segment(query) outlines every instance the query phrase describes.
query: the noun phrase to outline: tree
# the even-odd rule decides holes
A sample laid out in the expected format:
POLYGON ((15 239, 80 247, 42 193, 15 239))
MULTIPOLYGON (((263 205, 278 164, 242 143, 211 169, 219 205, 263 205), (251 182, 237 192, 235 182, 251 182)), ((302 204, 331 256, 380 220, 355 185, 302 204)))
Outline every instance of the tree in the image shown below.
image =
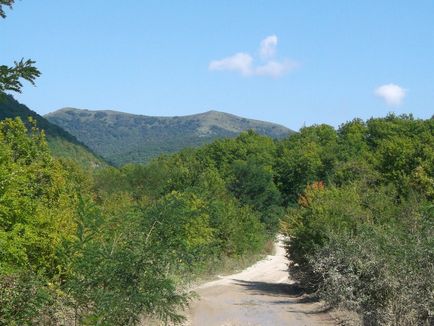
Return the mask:
POLYGON ((280 205, 281 203, 281 196, 279 191, 273 180, 273 173, 271 168, 260 164, 254 159, 250 158, 246 161, 237 160, 232 165, 233 173, 234 177, 231 183, 228 185, 229 189, 243 205, 249 205, 261 214, 261 221, 271 233, 275 233, 278 228, 279 220, 281 213, 280 205))
MULTIPOLYGON (((25 60, 23 57, 20 61, 15 61, 13 66, 0 65, 0 96, 7 91, 21 92, 23 86, 21 80, 23 79, 29 82, 33 85, 35 84, 34 81, 41 74, 39 70, 34 66, 35 61, 29 59, 25 60)), ((6 15, 4 10, 4 6, 11 8, 15 0, 0 0, 0 17, 5 19, 6 15)))
POLYGON ((0 0, 0 17, 5 19, 6 15, 4 11, 3 6, 7 6, 7 7, 11 8, 13 3, 14 3, 14 0, 0 0))
POLYGON ((299 133, 285 139, 279 144, 277 154, 277 159, 274 167, 277 174, 277 181, 286 203, 295 203, 299 195, 308 184, 320 180, 328 182, 337 162, 337 134, 333 127, 324 124, 302 128, 299 133))

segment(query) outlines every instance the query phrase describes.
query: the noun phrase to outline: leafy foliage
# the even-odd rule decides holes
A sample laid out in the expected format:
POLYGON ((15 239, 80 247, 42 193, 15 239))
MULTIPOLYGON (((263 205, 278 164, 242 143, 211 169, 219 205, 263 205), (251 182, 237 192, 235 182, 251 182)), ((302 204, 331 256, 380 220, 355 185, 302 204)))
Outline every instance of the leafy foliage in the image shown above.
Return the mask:
POLYGON ((5 6, 11 8, 12 8, 12 6, 15 1, 13 0, 0 0, 0 16, 1 18, 5 18, 6 16, 3 6, 5 6))
MULTIPOLYGON (((126 213, 115 212, 105 217, 101 215, 100 209, 90 202, 81 200, 79 208, 79 224, 77 230, 77 240, 69 245, 69 249, 72 253, 71 272, 64 287, 73 298, 72 304, 80 322, 84 324, 100 324, 121 325, 136 324, 139 320, 142 313, 153 315, 164 321, 181 322, 182 318, 176 311, 186 305, 188 297, 184 293, 179 293, 174 282, 166 272, 166 267, 171 258, 163 248, 159 250, 155 242, 151 242, 149 236, 153 232, 144 225, 142 216, 131 210, 126 213)), ((121 198, 115 202, 122 205, 121 198)))
MULTIPOLYGON (((155 318, 167 323, 183 322, 182 311, 188 303, 190 294, 183 289, 183 281, 210 270, 227 257, 239 259, 262 252, 267 239, 273 236, 271 225, 263 216, 268 216, 268 203, 274 195, 267 195, 273 185, 270 165, 263 166, 258 161, 242 192, 238 193, 231 182, 240 176, 236 164, 251 164, 247 161, 237 160, 226 165, 213 160, 208 150, 186 150, 174 155, 160 157, 148 165, 127 165, 120 169, 109 167, 98 169, 93 175, 82 170, 79 165, 52 157, 43 133, 36 128, 32 119, 28 125, 33 126, 30 131, 20 119, 0 121, 0 284, 1 322, 9 324, 63 324, 67 323, 125 325, 138 323, 143 315, 155 318), (220 172, 215 166, 224 166, 229 169, 220 172)), ((252 133, 246 133, 236 139, 224 141, 240 152, 246 152, 243 146, 256 147, 255 142, 266 140, 252 133)))
POLYGON ((0 122, 0 178, 1 182, 0 195, 0 240, 2 244, 0 270, 5 271, 11 271, 26 267, 51 275, 58 273, 55 253, 63 237, 67 237, 68 232, 74 228, 74 223, 69 206, 75 199, 70 193, 71 187, 67 180, 68 176, 62 169, 59 163, 51 159, 44 137, 34 129, 29 137, 26 128, 21 121, 17 120, 7 120, 0 122), (55 218, 62 211, 62 219, 55 218))
POLYGON ((41 75, 40 71, 34 66, 35 62, 29 59, 27 60, 22 59, 19 61, 15 61, 12 67, 4 65, 0 65, 0 96, 3 92, 8 91, 21 92, 22 87, 21 78, 29 82, 33 85, 35 84, 35 79, 41 75))
MULTIPOLYGON (((159 157, 146 166, 127 165, 120 169, 106 166, 73 136, 16 102, 6 91, 21 92, 23 78, 32 84, 40 74, 32 60, 20 60, 12 67, 0 65, 0 121, 0 146, 0 325, 62 325, 66 324, 99 325, 137 325, 144 316, 159 320, 166 324, 177 324, 183 322, 182 310, 186 308, 191 295, 184 287, 182 280, 214 268, 222 259, 247 257, 263 252, 266 242, 275 235, 278 215, 281 210, 279 193, 273 181, 274 141, 250 132, 241 134, 237 139, 227 140, 200 150, 189 149, 174 155, 159 157), (103 168, 89 173, 80 166, 94 167, 99 165, 103 168), (230 156, 218 156, 219 148, 230 156), (41 131, 36 128, 37 123, 48 133, 41 131), (63 159, 52 157, 52 152, 63 159)), ((102 131, 103 140, 113 142, 106 151, 116 153, 109 158, 118 163, 133 160, 143 161, 156 153, 202 144, 223 136, 235 136, 242 130, 253 128, 264 134, 281 135, 290 131, 283 127, 215 112, 188 117, 161 118, 124 116, 110 112, 80 112, 80 119, 93 120, 103 124, 115 119, 115 127, 122 132, 109 136, 102 131), (136 139, 145 136, 151 142, 152 152, 133 145, 136 139)), ((5 17, 4 6, 12 7, 14 0, 0 0, 0 17, 5 17)), ((91 128, 92 132, 101 132, 101 128, 91 128)))
POLYGON ((312 135, 322 131, 320 126, 311 128, 319 130, 300 134, 292 140, 284 141, 280 150, 283 156, 276 163, 280 172, 281 188, 287 195, 289 200, 297 199, 297 205, 293 204, 283 224, 285 232, 291 238, 288 242, 288 254, 293 262, 291 270, 307 289, 315 291, 332 305, 353 309, 360 313, 366 325, 411 325, 432 323, 434 311, 432 300, 434 266, 433 233, 434 212, 432 205, 434 185, 433 157, 434 151, 433 120, 416 120, 411 116, 400 116, 390 115, 383 119, 355 120, 341 126, 334 136, 312 139, 312 135), (302 151, 300 145, 312 152, 304 154, 303 162, 308 170, 294 169, 301 162, 287 155, 302 151), (308 185, 302 190, 293 191, 302 188, 302 181, 308 185), (297 186, 289 188, 284 182, 297 186))
POLYGON ((428 324, 432 321, 433 253, 433 121, 391 116, 382 119, 354 120, 343 125, 337 130, 325 125, 303 128, 300 133, 280 141, 248 131, 232 139, 220 139, 196 149, 187 149, 175 154, 160 156, 145 165, 129 164, 121 168, 107 167, 87 172, 74 162, 53 158, 43 133, 36 128, 33 119, 26 125, 20 119, 0 121, 0 322, 8 324, 61 324, 65 323, 123 325, 138 324, 142 315, 169 323, 182 323, 182 311, 188 304, 191 295, 185 289, 185 282, 214 269, 226 259, 242 259, 263 252, 268 240, 273 239, 284 210, 283 231, 289 236, 288 251, 292 261, 291 272, 309 290, 315 291, 332 305, 345 307, 360 312, 366 325, 389 324, 428 324))

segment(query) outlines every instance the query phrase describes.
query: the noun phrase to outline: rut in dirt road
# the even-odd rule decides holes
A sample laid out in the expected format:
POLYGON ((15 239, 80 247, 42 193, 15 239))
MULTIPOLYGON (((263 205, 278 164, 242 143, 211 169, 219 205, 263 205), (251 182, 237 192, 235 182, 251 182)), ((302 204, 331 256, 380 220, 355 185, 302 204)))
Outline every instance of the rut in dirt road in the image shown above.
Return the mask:
POLYGON ((268 256, 263 260, 239 273, 223 277, 218 280, 206 283, 200 286, 195 291, 199 294, 199 299, 192 303, 188 316, 188 325, 199 326, 236 325, 271 325, 275 326, 284 325, 336 325, 331 317, 325 312, 321 304, 308 299, 297 286, 288 277, 287 261, 281 239, 276 244, 276 254, 268 256))

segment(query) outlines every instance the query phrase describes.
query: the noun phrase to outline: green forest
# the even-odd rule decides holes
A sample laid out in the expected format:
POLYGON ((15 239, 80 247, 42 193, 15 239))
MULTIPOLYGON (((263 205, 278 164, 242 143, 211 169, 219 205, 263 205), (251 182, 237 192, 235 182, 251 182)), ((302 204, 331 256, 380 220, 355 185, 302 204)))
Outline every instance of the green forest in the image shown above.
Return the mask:
POLYGON ((121 167, 99 166, 90 171, 71 159, 53 157, 44 135, 33 120, 26 124, 19 118, 0 121, 0 325, 51 325, 73 323, 83 325, 133 325, 148 317, 167 323, 182 323, 184 311, 193 295, 188 290, 188 283, 198 278, 248 263, 269 252, 277 233, 285 234, 291 274, 307 292, 315 293, 332 307, 342 307, 360 313, 366 325, 428 325, 433 319, 434 267, 434 119, 417 120, 410 115, 396 116, 391 114, 384 118, 355 119, 336 128, 326 125, 312 125, 280 141, 248 131, 232 139, 220 139, 196 149, 186 149, 172 155, 162 155, 146 164, 128 164, 121 167))
POLYGON ((253 130, 257 133, 275 138, 284 138, 293 131, 277 124, 244 118, 222 112, 212 111, 191 115, 165 117, 138 115, 121 112, 103 110, 93 111, 80 109, 64 108, 48 114, 40 118, 47 124, 58 128, 62 128, 76 137, 96 153, 115 166, 121 166, 127 163, 146 163, 160 154, 175 153, 187 147, 197 147, 208 144, 217 139, 235 137, 242 131, 253 130))

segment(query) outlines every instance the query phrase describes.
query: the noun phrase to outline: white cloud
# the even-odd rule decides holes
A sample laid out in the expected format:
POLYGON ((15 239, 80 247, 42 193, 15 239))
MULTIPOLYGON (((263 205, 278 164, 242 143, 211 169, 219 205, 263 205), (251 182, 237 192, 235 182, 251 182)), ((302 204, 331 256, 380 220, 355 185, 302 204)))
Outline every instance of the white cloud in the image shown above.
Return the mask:
POLYGON ((271 58, 275 55, 278 39, 276 35, 271 35, 262 40, 260 46, 260 54, 261 58, 265 60, 271 58))
POLYGON ((392 84, 387 84, 380 86, 379 87, 375 89, 374 94, 379 97, 383 99, 389 106, 396 107, 400 105, 403 101, 406 95, 406 90, 398 85, 391 83, 392 84))
POLYGON ((271 35, 261 41, 259 51, 260 57, 263 61, 263 64, 255 65, 253 56, 247 53, 240 52, 228 57, 218 60, 211 61, 208 68, 212 71, 230 71, 237 72, 244 76, 265 76, 277 78, 282 76, 298 66, 297 62, 286 59, 280 61, 275 59, 276 50, 278 39, 276 35, 271 35))
POLYGON ((253 59, 249 54, 243 53, 237 53, 232 56, 219 60, 211 61, 209 65, 209 70, 225 70, 238 72, 244 75, 250 75, 252 72, 252 65, 253 59))
POLYGON ((259 76, 269 76, 277 78, 285 74, 291 70, 295 68, 299 65, 295 62, 287 60, 286 60, 282 62, 273 61, 269 61, 265 64, 257 67, 255 69, 255 74, 259 76))

